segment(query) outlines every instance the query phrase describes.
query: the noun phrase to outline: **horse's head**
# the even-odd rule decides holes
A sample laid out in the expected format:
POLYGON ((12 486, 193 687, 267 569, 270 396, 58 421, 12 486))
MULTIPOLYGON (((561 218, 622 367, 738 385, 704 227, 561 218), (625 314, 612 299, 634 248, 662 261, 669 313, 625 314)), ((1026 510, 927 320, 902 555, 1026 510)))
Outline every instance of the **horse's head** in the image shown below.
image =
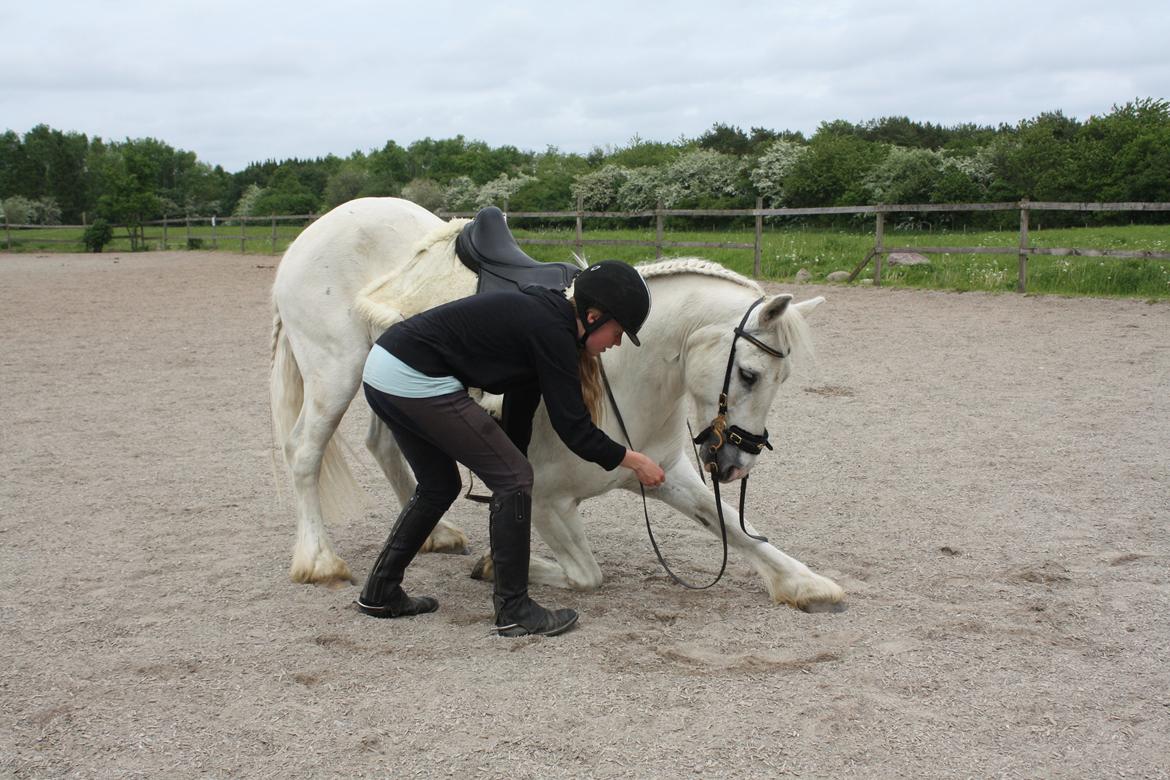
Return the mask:
POLYGON ((720 482, 729 482, 747 476, 763 448, 771 448, 765 424, 770 407, 780 387, 796 365, 811 358, 811 338, 803 316, 825 300, 819 297, 793 304, 793 295, 781 294, 765 298, 755 304, 749 299, 738 308, 695 331, 687 342, 686 385, 701 420, 712 422, 696 439, 703 467, 714 474, 720 482))

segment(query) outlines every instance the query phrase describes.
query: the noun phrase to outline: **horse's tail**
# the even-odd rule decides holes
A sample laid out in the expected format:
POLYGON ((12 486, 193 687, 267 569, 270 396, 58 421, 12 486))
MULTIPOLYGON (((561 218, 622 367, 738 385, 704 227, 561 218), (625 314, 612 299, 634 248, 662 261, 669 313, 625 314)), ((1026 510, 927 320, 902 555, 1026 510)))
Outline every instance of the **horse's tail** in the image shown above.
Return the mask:
MULTIPOLYGON (((271 351, 270 395, 273 431, 275 446, 273 453, 273 474, 278 486, 283 482, 277 475, 276 449, 280 450, 286 466, 292 467, 288 444, 304 403, 304 383, 302 374, 283 324, 278 307, 274 300, 271 351)), ((318 485, 318 490, 324 516, 328 520, 335 520, 357 511, 362 507, 361 490, 347 464, 335 433, 329 441, 323 454, 318 485)))

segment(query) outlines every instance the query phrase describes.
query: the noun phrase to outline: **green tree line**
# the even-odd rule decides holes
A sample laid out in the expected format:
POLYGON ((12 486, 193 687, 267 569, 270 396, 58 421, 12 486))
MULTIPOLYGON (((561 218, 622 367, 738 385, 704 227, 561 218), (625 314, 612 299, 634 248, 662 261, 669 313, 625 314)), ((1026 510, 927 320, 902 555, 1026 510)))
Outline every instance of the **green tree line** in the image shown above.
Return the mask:
MULTIPOLYGON (((0 207, 11 224, 78 224, 100 219, 130 227, 161 216, 315 214, 358 196, 403 196, 433 210, 468 211, 491 203, 517 210, 564 210, 573 208, 579 195, 589 210, 643 210, 661 202, 671 208, 751 208, 759 196, 771 207, 1033 200, 1066 201, 1170 201, 1170 102, 1146 97, 1112 108, 1109 114, 1080 121, 1055 111, 996 128, 967 124, 948 127, 891 116, 860 123, 838 120, 823 123, 811 134, 717 124, 697 138, 663 142, 633 138, 623 146, 592 149, 588 154, 565 153, 552 146, 537 153, 465 138, 423 139, 404 147, 390 140, 381 149, 309 160, 294 159, 254 163, 233 174, 198 160, 196 155, 152 138, 110 141, 40 125, 21 135, 9 129, 0 136, 0 207)), ((1073 222, 1132 219, 1134 215, 1068 214, 1055 216, 1073 222)), ((946 219, 987 220, 996 216, 952 215, 946 219)))

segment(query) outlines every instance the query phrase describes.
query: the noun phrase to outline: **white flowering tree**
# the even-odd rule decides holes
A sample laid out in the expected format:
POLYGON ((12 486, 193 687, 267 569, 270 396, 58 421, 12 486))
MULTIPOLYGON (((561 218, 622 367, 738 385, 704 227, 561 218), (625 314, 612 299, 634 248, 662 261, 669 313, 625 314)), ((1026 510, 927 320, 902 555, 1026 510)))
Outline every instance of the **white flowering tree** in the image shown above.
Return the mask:
MULTIPOLYGON (((443 190, 442 205, 447 211, 462 212, 474 210, 477 206, 479 188, 469 176, 459 176, 452 179, 443 190)), ((403 196, 410 200, 415 200, 407 196, 404 189, 403 196)))
POLYGON ((264 193, 264 189, 254 182, 245 189, 236 205, 233 216, 248 217, 253 216, 255 205, 258 200, 264 193))
POLYGON ((944 160, 942 153, 930 149, 887 146, 884 159, 876 164, 865 176, 863 185, 872 202, 891 204, 925 203, 931 201, 932 189, 943 168, 944 160))
POLYGON ((505 208, 512 196, 529 182, 534 181, 535 177, 520 172, 515 176, 502 174, 478 188, 475 199, 475 208, 482 208, 490 205, 505 208))
POLYGON ((620 210, 635 211, 654 209, 661 198, 666 184, 666 177, 664 169, 653 167, 641 167, 628 170, 626 178, 619 188, 617 196, 617 205, 620 210))
POLYGON ((630 170, 620 165, 608 164, 599 169, 576 177, 572 189, 573 196, 582 198, 583 208, 589 210, 609 210, 617 207, 619 191, 628 179, 630 174, 630 170))
POLYGON ((668 164, 661 178, 659 197, 667 208, 701 207, 730 198, 735 198, 745 194, 744 161, 739 157, 707 149, 697 149, 684 153, 668 164))
POLYGON ((750 173, 749 177, 756 190, 774 207, 784 206, 784 183, 788 174, 807 152, 806 145, 784 140, 778 140, 770 145, 760 158, 756 166, 750 173))

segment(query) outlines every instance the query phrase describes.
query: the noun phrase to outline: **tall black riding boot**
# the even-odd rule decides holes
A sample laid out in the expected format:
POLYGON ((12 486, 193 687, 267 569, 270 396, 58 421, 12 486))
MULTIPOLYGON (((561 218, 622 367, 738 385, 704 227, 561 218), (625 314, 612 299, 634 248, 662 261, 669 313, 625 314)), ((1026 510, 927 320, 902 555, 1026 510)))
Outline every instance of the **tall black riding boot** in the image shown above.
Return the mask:
POLYGON ((519 491, 509 495, 492 497, 489 530, 494 573, 495 630, 499 635, 513 637, 535 634, 553 636, 568 630, 577 622, 578 614, 572 609, 546 610, 528 596, 528 574, 530 553, 531 497, 527 492, 519 491))
POLYGON ((405 570, 438 522, 446 508, 439 510, 420 501, 417 492, 401 512, 376 562, 356 603, 361 612, 379 618, 394 618, 415 615, 435 611, 438 607, 438 601, 429 597, 410 598, 403 590, 401 584, 405 570))

